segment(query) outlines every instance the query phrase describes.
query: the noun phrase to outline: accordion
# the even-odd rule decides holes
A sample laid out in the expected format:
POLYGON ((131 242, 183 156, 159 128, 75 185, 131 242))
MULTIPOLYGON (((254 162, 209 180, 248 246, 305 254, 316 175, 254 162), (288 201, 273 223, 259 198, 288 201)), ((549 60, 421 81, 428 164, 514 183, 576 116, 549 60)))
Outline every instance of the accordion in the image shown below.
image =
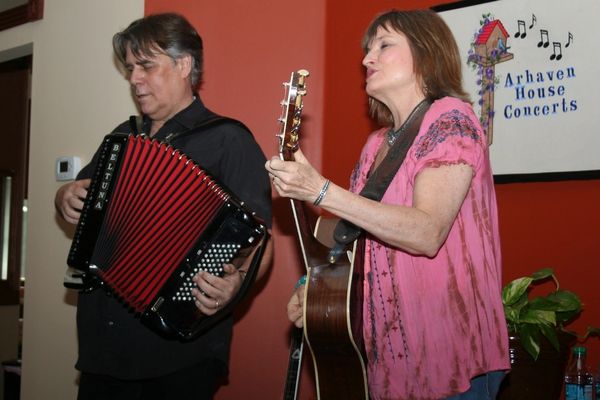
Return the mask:
POLYGON ((101 146, 97 163, 68 255, 67 264, 83 276, 84 290, 93 288, 98 283, 117 297, 148 326, 161 335, 182 340, 192 339, 223 317, 242 299, 255 277, 268 237, 266 228, 243 203, 187 156, 167 144, 146 137, 115 133, 106 136, 101 146), (242 287, 231 302, 212 316, 206 316, 197 309, 191 291, 196 285, 191 279, 200 269, 222 277, 225 262, 239 267, 244 264, 249 266, 242 287))

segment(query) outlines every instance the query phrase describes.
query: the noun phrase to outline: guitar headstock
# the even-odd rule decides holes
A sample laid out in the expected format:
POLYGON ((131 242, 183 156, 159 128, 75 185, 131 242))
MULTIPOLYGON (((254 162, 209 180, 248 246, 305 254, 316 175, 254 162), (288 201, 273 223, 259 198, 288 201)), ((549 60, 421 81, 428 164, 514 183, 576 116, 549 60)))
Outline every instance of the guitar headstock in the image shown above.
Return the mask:
POLYGON ((305 82, 310 73, 306 70, 302 69, 291 73, 290 81, 283 84, 285 89, 285 96, 281 103, 282 109, 282 113, 279 119, 281 126, 280 131, 277 136, 279 139, 279 153, 281 158, 285 160, 289 160, 293 159, 293 153, 298 149, 299 134, 299 130, 301 122, 302 102, 302 98, 307 92, 305 82))

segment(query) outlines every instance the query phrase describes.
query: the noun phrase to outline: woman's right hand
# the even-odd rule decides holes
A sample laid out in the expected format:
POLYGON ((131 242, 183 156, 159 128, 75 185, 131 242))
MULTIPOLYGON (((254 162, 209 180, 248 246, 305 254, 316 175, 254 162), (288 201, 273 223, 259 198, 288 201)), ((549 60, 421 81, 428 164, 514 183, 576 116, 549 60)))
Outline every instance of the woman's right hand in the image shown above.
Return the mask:
POLYGON ((294 292, 290 300, 287 305, 287 312, 289 320, 294 323, 295 327, 302 328, 303 326, 303 309, 304 293, 305 285, 300 285, 294 292))
POLYGON ((55 198, 55 205, 56 209, 64 220, 73 224, 77 224, 80 216, 81 210, 83 207, 85 198, 87 194, 87 190, 91 182, 91 179, 81 179, 83 180, 78 180, 65 184, 58 189, 55 198))
POLYGON ((326 180, 322 175, 315 170, 303 154, 299 148, 294 154, 295 161, 284 161, 275 156, 265 163, 265 167, 268 172, 274 187, 280 196, 294 199, 304 201, 314 202, 318 196, 326 180))

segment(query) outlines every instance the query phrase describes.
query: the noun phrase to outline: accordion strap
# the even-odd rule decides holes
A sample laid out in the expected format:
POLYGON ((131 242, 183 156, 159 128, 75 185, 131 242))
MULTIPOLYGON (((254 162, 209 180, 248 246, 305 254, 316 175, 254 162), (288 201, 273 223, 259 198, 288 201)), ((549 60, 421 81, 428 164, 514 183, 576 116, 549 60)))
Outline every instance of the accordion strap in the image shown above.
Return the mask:
MULTIPOLYGON (((236 124, 251 134, 251 131, 241 122, 232 118, 221 116, 215 114, 189 129, 181 132, 169 133, 164 140, 165 143, 169 144, 174 140, 179 138, 185 135, 197 133, 212 127, 227 123, 236 124)), ((132 115, 129 119, 130 130, 135 135, 145 135, 143 128, 143 116, 137 115, 132 115)))
MULTIPOLYGON (((420 104, 415 108, 414 115, 408 117, 410 123, 403 134, 398 138, 390 148, 387 154, 369 178, 359 195, 376 201, 380 201, 404 160, 408 151, 417 135, 425 114, 431 105, 431 101, 425 100, 422 105, 420 104)), ((336 243, 331 250, 328 258, 332 263, 336 261, 343 252, 345 247, 350 243, 357 239, 363 232, 361 228, 352 223, 342 219, 337 224, 334 231, 334 238, 336 243)))
POLYGON ((139 115, 133 115, 129 117, 129 121, 130 127, 132 133, 137 136, 138 135, 143 134, 143 116, 139 115))
POLYGON ((220 125, 229 123, 237 125, 241 127, 249 133, 250 131, 243 123, 237 120, 231 118, 218 115, 214 115, 191 128, 185 131, 176 133, 171 133, 165 138, 165 142, 170 144, 174 140, 186 135, 198 133, 213 127, 220 125))

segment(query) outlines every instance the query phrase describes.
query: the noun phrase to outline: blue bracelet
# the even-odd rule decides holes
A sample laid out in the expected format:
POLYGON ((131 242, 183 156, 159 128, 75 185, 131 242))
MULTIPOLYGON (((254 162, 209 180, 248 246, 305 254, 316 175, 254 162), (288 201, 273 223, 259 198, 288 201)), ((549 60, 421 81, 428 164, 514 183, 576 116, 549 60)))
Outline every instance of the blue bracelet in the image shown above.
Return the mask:
POLYGON ((298 281, 295 285, 294 289, 297 289, 303 285, 307 284, 306 283, 306 280, 307 276, 305 275, 303 275, 298 281))

